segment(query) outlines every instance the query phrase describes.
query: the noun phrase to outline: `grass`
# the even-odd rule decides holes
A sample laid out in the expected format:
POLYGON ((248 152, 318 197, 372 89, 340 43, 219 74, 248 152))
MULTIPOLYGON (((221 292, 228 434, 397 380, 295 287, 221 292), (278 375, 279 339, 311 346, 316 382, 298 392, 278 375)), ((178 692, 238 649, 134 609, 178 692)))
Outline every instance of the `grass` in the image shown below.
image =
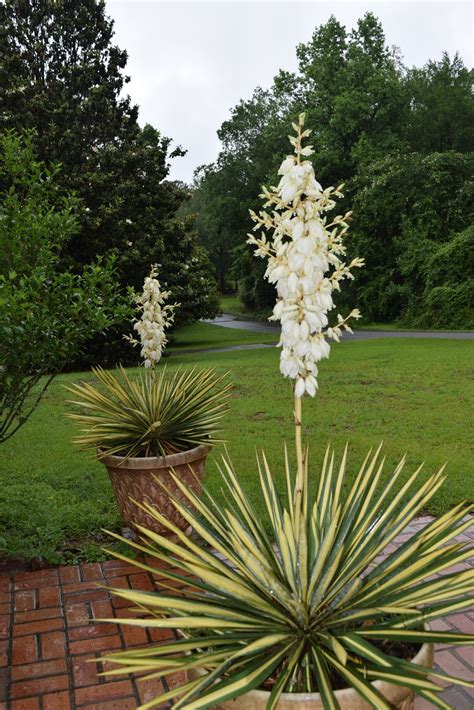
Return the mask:
MULTIPOLYGON (((315 399, 304 401, 304 435, 310 447, 311 470, 316 478, 327 442, 340 454, 346 442, 350 444, 349 465, 352 476, 369 449, 385 440, 386 477, 404 453, 408 454, 407 475, 424 460, 426 475, 447 462, 448 481, 433 499, 429 512, 439 514, 461 500, 474 498, 470 417, 474 386, 473 369, 473 344, 467 341, 386 339, 348 342, 334 347, 330 360, 323 362, 320 371, 320 391, 315 399)), ((27 558, 42 556, 54 563, 101 559, 102 527, 119 529, 120 525, 110 484, 103 466, 88 454, 76 450, 70 441, 75 432, 73 423, 65 418, 67 393, 61 386, 66 383, 91 378, 88 373, 58 376, 30 421, 0 449, 0 537, 4 555, 27 558)), ((230 370, 234 388, 225 434, 229 452, 240 477, 252 495, 257 495, 255 452, 264 447, 275 475, 282 483, 284 441, 292 446, 292 400, 290 386, 278 373, 278 350, 270 349, 220 353, 172 354, 167 365, 170 370, 185 365, 213 366, 219 371, 230 370)), ((224 449, 220 445, 208 459, 205 484, 222 502, 216 464, 224 449)))
POLYGON ((237 315, 245 315, 245 307, 237 294, 221 294, 220 299, 220 306, 223 312, 229 313, 237 315))
POLYGON ((168 352, 217 348, 236 345, 260 344, 269 343, 277 343, 279 336, 278 328, 275 328, 275 334, 255 333, 246 330, 234 329, 207 323, 198 322, 193 324, 176 329, 173 335, 173 340, 168 349, 168 352))
POLYGON ((472 331, 455 328, 420 328, 409 326, 404 326, 403 324, 395 323, 366 323, 363 321, 358 324, 358 329, 363 330, 385 331, 386 332, 397 331, 408 332, 413 331, 414 333, 419 332, 472 332, 472 331))

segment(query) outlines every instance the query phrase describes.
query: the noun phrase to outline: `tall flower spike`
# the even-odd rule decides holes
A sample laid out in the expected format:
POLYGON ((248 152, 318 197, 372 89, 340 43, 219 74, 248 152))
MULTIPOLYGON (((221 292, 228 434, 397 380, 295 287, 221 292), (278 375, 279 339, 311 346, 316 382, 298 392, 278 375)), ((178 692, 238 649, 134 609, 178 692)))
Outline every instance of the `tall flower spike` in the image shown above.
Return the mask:
POLYGON ((164 305, 170 295, 170 291, 162 291, 157 276, 157 265, 153 265, 149 276, 145 278, 142 294, 138 295, 135 300, 142 312, 141 318, 134 320, 134 330, 138 333, 140 341, 130 336, 125 336, 128 341, 135 345, 141 346, 141 356, 144 360, 144 366, 148 368, 155 367, 162 355, 163 350, 167 342, 165 331, 174 321, 174 311, 180 304, 164 305))
POLYGON ((342 197, 341 187, 325 189, 317 182, 311 162, 303 159, 315 153, 311 146, 302 147, 302 142, 311 133, 304 128, 305 114, 300 114, 298 124, 291 124, 297 135, 288 137, 294 148, 294 155, 286 156, 277 172, 282 177, 277 187, 262 188, 265 209, 258 214, 250 212, 255 225, 254 231, 262 230, 259 235, 249 234, 247 242, 256 246, 255 255, 269 260, 265 276, 277 288, 277 301, 270 320, 281 321, 281 347, 280 370, 284 376, 295 380, 295 397, 300 398, 306 393, 314 397, 317 390, 318 360, 329 357, 330 347, 327 338, 339 341, 343 330, 351 331, 347 321, 361 317, 356 308, 345 318, 339 315, 334 326, 328 327, 328 312, 334 308, 332 292, 340 289, 340 282, 345 278, 353 279, 352 269, 364 265, 363 259, 355 258, 348 265, 340 259, 347 253, 343 244, 351 213, 328 220, 324 214, 335 207, 335 197, 342 197))

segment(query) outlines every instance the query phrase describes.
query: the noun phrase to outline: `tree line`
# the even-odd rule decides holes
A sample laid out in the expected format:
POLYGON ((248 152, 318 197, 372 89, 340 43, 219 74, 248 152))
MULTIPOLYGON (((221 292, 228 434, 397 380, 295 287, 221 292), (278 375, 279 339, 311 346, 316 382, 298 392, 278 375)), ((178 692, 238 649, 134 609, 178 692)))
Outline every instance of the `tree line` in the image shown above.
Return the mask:
POLYGON ((451 58, 446 54, 420 68, 405 68, 398 50, 388 47, 380 21, 368 12, 350 33, 333 17, 315 30, 309 42, 297 46, 298 70, 294 73, 281 69, 268 89, 257 87, 250 98, 239 102, 217 132, 223 146, 216 161, 196 170, 192 200, 181 208, 182 213, 195 215, 200 242, 209 250, 222 291, 237 283, 240 295, 247 307, 266 313, 273 303, 273 289, 262 279, 263 265, 253 258, 245 242, 252 225, 248 209, 258 209, 260 186, 275 184, 281 156, 288 152, 287 134, 298 113, 305 110, 315 152, 313 159, 316 175, 323 186, 345 184, 345 210, 353 209, 352 238, 349 242, 350 255, 363 255, 367 264, 345 297, 360 307, 366 321, 398 322, 425 327, 474 328, 473 194, 474 104, 472 89, 473 72, 467 69, 458 55, 451 58))

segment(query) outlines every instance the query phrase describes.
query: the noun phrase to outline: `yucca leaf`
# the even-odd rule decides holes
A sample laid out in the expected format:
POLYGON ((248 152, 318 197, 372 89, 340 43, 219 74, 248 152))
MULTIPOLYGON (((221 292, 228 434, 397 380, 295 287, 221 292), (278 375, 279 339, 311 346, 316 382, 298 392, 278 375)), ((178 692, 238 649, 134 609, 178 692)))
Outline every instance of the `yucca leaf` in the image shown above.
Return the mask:
POLYGON ((248 527, 252 532, 255 537, 259 539, 269 554, 272 549, 268 536, 262 523, 259 518, 255 519, 251 503, 241 485, 238 478, 232 468, 228 459, 222 456, 222 462, 225 470, 225 474, 221 469, 221 476, 226 486, 227 490, 234 500, 248 527))
POLYGON ((428 701, 434 706, 439 708, 442 710, 453 710, 453 708, 450 704, 443 700, 440 696, 435 693, 428 691, 420 690, 418 691, 418 695, 428 701))
POLYGON ((266 710, 274 710, 277 706, 278 702, 287 682, 292 674, 300 658, 304 645, 304 640, 302 640, 290 654, 288 659, 288 663, 285 669, 283 670, 274 684, 269 696, 267 703, 266 710))
MULTIPOLYGON (((430 607, 419 612, 418 625, 428 622, 432 620, 444 617, 470 607, 472 606, 472 595, 467 596, 450 602, 444 602, 440 604, 430 604, 430 607)), ((396 628, 404 626, 409 626, 413 624, 407 619, 406 622, 399 622, 392 624, 392 628, 396 628)))
POLYGON ((328 672, 327 664, 323 655, 319 652, 317 648, 312 648, 312 656, 314 664, 314 671, 317 681, 318 688, 324 708, 324 710, 339 710, 339 703, 338 703, 331 684, 331 679, 328 672))
POLYGON ((404 687, 407 687, 417 691, 421 690, 436 691, 443 689, 435 683, 428 680, 418 675, 410 673, 409 669, 406 666, 397 672, 396 664, 395 662, 390 670, 385 670, 380 668, 374 669, 369 666, 365 668, 364 673, 370 679, 383 681, 404 687))
POLYGON ((380 575, 371 580, 370 586, 374 586, 376 580, 378 579, 378 586, 364 595, 359 595, 359 601, 370 604, 373 599, 383 594, 386 598, 390 598, 390 590, 394 590, 399 593, 401 589, 406 586, 412 588, 415 594, 417 582, 426 578, 427 574, 434 575, 450 566, 461 562, 469 558, 472 554, 470 550, 463 549, 463 545, 456 545, 446 548, 441 555, 437 550, 429 554, 423 555, 415 561, 411 562, 403 569, 397 573, 393 573, 385 582, 381 581, 380 575))
MULTIPOLYGON (((268 637, 256 639, 237 651, 236 653, 228 652, 226 659, 223 663, 218 664, 213 670, 204 675, 200 682, 191 692, 184 695, 176 705, 176 708, 183 707, 188 707, 191 700, 202 697, 205 690, 209 688, 217 680, 225 674, 229 667, 235 664, 241 657, 256 656, 264 663, 266 659, 264 654, 268 650, 279 646, 287 637, 283 634, 268 635, 268 637)), ((205 662, 209 661, 206 656, 205 662)))
POLYGON ((326 642, 332 650, 337 659, 345 666, 347 663, 348 655, 347 651, 337 638, 333 634, 327 633, 325 640, 326 642))
POLYGON ((383 653, 360 637, 355 634, 349 634, 347 633, 342 636, 339 636, 338 639, 341 643, 345 644, 349 650, 368 660, 380 664, 381 668, 391 666, 391 661, 387 659, 383 653))
POLYGON ((311 599, 314 593, 319 598, 321 598, 322 590, 316 590, 316 585, 321 579, 327 561, 333 551, 333 544, 337 531, 340 520, 340 508, 338 508, 333 515, 331 524, 325 536, 310 572, 310 577, 308 589, 308 597, 311 599))
POLYGON ((346 679, 350 687, 354 688, 359 694, 377 710, 391 710, 391 705, 377 689, 369 682, 365 678, 355 667, 345 666, 330 654, 323 650, 322 652, 328 663, 334 667, 342 677, 346 679))
POLYGON ((96 619, 96 621, 105 622, 110 622, 135 626, 166 629, 178 628, 183 629, 202 629, 206 630, 211 626, 217 629, 241 629, 246 628, 250 630, 254 629, 265 630, 272 628, 272 624, 258 623, 253 622, 246 625, 243 621, 228 620, 224 618, 193 616, 183 613, 179 616, 171 617, 167 616, 159 619, 154 618, 148 619, 139 619, 135 618, 129 619, 96 619))
MULTIPOLYGON (((148 663, 150 658, 158 658, 162 656, 170 656, 174 654, 186 654, 181 656, 181 660, 185 662, 188 657, 187 653, 201 648, 205 649, 206 647, 217 648, 220 646, 229 646, 233 644, 249 643, 261 637, 256 633, 238 633, 234 634, 230 633, 220 637, 216 634, 208 636, 198 636, 191 638, 180 639, 152 646, 115 653, 110 657, 114 663, 121 664, 132 664, 140 662, 148 663)), ((108 657, 90 659, 93 662, 98 663, 105 660, 109 660, 108 657)), ((114 671, 106 671, 104 674, 112 673, 114 671)))
MULTIPOLYGON (((147 606, 152 609, 169 610, 173 612, 188 613, 196 616, 205 615, 213 619, 222 619, 230 621, 241 621, 242 625, 254 624, 267 626, 273 622, 267 618, 264 610, 256 609, 253 614, 246 613, 242 610, 237 612, 222 604, 214 603, 211 598, 203 596, 188 599, 181 596, 158 594, 151 592, 144 592, 134 591, 125 597, 134 603, 147 606)), ((111 591, 118 596, 122 596, 122 591, 112 588, 111 591)))
POLYGON ((230 698, 234 697, 236 693, 240 695, 256 687, 272 673, 286 653, 287 647, 272 654, 263 664, 260 658, 245 667, 244 670, 234 676, 230 679, 224 680, 219 683, 197 700, 181 705, 175 705, 183 710, 200 710, 204 708, 221 703, 230 698))
POLYGON ((355 629, 354 633, 366 638, 398 641, 442 643, 446 643, 460 645, 469 645, 474 643, 474 634, 452 632, 432 631, 421 629, 414 630, 410 629, 379 628, 371 626, 355 629))
POLYGON ((440 671, 433 668, 426 667, 400 659, 397 659, 397 665, 407 669, 410 673, 417 674, 424 676, 428 676, 460 685, 471 688, 474 688, 474 680, 469 680, 440 671))
MULTIPOLYGON (((159 705, 162 705, 168 701, 173 699, 194 688, 199 683, 200 679, 198 678, 185 683, 178 687, 169 689, 169 691, 162 693, 152 700, 139 706, 141 710, 151 710, 159 705)), ((140 683, 140 677, 136 680, 140 683)))

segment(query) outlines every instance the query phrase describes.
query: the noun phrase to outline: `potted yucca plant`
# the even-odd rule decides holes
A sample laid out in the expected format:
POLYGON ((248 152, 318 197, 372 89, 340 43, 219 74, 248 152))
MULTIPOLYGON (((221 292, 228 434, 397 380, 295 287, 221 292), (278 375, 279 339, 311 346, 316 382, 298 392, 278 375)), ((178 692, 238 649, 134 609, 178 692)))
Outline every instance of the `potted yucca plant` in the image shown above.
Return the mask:
POLYGON ((172 699, 172 707, 188 710, 211 708, 266 710, 368 709, 412 708, 415 693, 440 708, 450 708, 439 696, 438 678, 474 687, 472 683, 432 671, 433 643, 454 645, 473 644, 474 635, 429 630, 428 622, 471 606, 474 583, 474 569, 448 573, 448 568, 467 559, 472 552, 452 540, 470 525, 462 504, 425 527, 379 562, 380 555, 416 514, 424 509, 445 478, 440 471, 421 484, 416 470, 405 482, 403 460, 386 483, 382 482, 383 461, 379 461, 379 451, 367 457, 345 495, 346 451, 338 466, 329 450, 325 457, 317 488, 310 485, 306 457, 302 478, 293 479, 286 461, 287 495, 280 495, 264 456, 259 463, 259 479, 267 516, 266 522, 240 484, 237 474, 225 459, 221 473, 229 505, 224 507, 206 492, 201 500, 174 476, 174 482, 187 502, 171 496, 177 509, 201 538, 201 543, 189 538, 151 506, 146 511, 178 538, 176 542, 140 527, 141 542, 129 543, 152 564, 135 559, 129 562, 164 579, 162 592, 114 589, 114 594, 129 601, 145 618, 108 619, 116 623, 175 630, 176 638, 145 648, 117 653, 104 659, 119 665, 111 674, 140 673, 141 677, 172 676, 178 671, 187 671, 187 681, 146 703, 142 708, 160 707, 172 699), (167 582, 184 585, 182 594, 170 593, 167 582))
POLYGON ((137 525, 146 525, 157 531, 164 531, 163 527, 136 502, 152 504, 181 528, 188 526, 159 486, 158 481, 164 482, 176 491, 170 473, 172 469, 184 484, 199 495, 207 455, 211 446, 215 444, 221 418, 226 411, 229 385, 223 382, 224 376, 217 376, 212 369, 178 371, 170 378, 164 369, 159 375, 155 369, 166 343, 165 329, 173 322, 174 310, 178 304, 164 305, 170 293, 161 290, 155 266, 149 275, 145 280, 143 293, 136 298, 142 312, 134 327, 140 337, 140 341, 128 338, 134 344, 140 345, 145 370, 134 379, 121 366, 119 377, 98 367, 93 369, 100 387, 88 383, 74 384, 67 388, 74 396, 73 404, 80 407, 81 412, 67 415, 81 426, 81 434, 74 439, 82 448, 96 450, 99 459, 107 468, 123 520, 133 528, 137 525))
MULTIPOLYGON (((173 709, 196 710, 215 707, 254 710, 398 708, 411 709, 415 693, 439 708, 450 708, 440 697, 438 680, 448 677, 432 670, 433 643, 471 644, 474 635, 431 631, 430 621, 468 607, 472 602, 474 569, 453 572, 448 569, 466 560, 472 552, 454 539, 470 525, 463 502, 413 535, 396 550, 388 546, 415 516, 424 510, 445 479, 441 470, 421 484, 418 470, 405 478, 403 460, 386 480, 379 451, 369 453, 351 484, 346 479, 347 447, 339 462, 328 448, 316 486, 310 479, 308 454, 302 443, 302 399, 316 394, 317 361, 330 354, 326 336, 338 340, 348 320, 339 315, 337 326, 327 329, 327 313, 332 307, 331 293, 361 260, 347 266, 340 261, 348 215, 328 221, 324 214, 333 207, 333 189, 323 190, 315 181, 311 164, 301 159, 312 151, 302 147, 304 115, 296 126, 295 154, 281 164, 282 181, 273 191, 264 190, 266 201, 274 210, 254 215, 257 224, 273 230, 272 240, 251 237, 261 255, 270 257, 266 276, 277 285, 279 297, 273 317, 282 321, 281 371, 294 381, 296 464, 295 474, 285 451, 285 492, 278 491, 264 454, 258 459, 258 475, 266 517, 262 517, 226 458, 220 468, 226 502, 225 506, 206 491, 201 499, 174 474, 170 475, 179 495, 161 485, 180 515, 194 528, 195 536, 190 538, 152 506, 144 503, 143 509, 178 540, 140 526, 140 541, 128 543, 143 556, 132 563, 163 578, 163 591, 112 590, 134 605, 135 618, 107 621, 175 631, 175 638, 147 648, 121 652, 105 659, 119 665, 107 674, 137 673, 144 678, 187 671, 187 679, 143 706, 150 709, 171 700, 173 709)), ((473 683, 450 677, 453 681, 473 687, 473 683)))

